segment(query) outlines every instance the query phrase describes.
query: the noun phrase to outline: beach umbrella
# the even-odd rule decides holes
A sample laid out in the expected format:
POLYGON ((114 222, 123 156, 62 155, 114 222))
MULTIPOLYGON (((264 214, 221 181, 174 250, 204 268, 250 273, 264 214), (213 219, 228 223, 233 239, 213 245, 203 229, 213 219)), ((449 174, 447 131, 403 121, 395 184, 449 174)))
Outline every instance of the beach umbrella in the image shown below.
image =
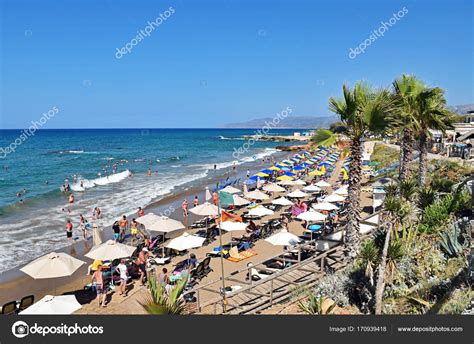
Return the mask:
POLYGON ((268 169, 274 171, 280 171, 278 170, 282 169, 276 166, 273 166, 268 169))
POLYGON ((259 178, 258 177, 257 182, 256 188, 259 189, 261 188, 261 179, 259 178))
POLYGON ((55 296, 47 295, 35 303, 19 313, 21 315, 67 315, 71 314, 76 311, 82 307, 79 303, 74 295, 67 295, 55 296))
POLYGON ((61 253, 51 252, 51 253, 36 259, 20 269, 23 272, 35 279, 42 279, 63 277, 72 275, 78 268, 86 263, 65 253, 61 253))
POLYGON ((250 192, 249 192, 244 195, 246 198, 251 199, 260 200, 264 200, 269 199, 269 196, 266 194, 259 190, 255 190, 250 192))
POLYGON ((296 189, 296 190, 286 195, 289 197, 294 198, 302 198, 308 196, 308 194, 298 189, 296 189))
POLYGON ((299 171, 304 170, 304 167, 300 165, 294 167, 294 171, 299 171))
POLYGON ((285 172, 290 172, 291 170, 291 168, 287 167, 283 167, 281 170, 285 172))
POLYGON ((291 233, 284 229, 279 232, 271 236, 264 240, 275 246, 290 246, 295 245, 301 242, 302 240, 297 236, 291 233))
POLYGON ((248 224, 246 223, 241 222, 225 221, 226 222, 221 222, 221 229, 227 231, 240 231, 245 230, 248 224))
POLYGON ((102 230, 98 228, 98 225, 94 223, 93 225, 92 234, 92 238, 93 244, 94 246, 99 245, 103 242, 102 237, 102 230))
POLYGON ((210 192, 209 187, 206 187, 205 196, 205 200, 208 201, 212 199, 212 196, 210 192))
POLYGON ((324 172, 319 170, 315 170, 309 173, 308 174, 308 175, 313 176, 313 175, 318 176, 324 175, 326 173, 324 172))
POLYGON ((127 245, 120 243, 116 242, 113 240, 108 240, 108 241, 92 248, 85 256, 92 259, 103 260, 112 260, 120 258, 130 257, 136 249, 136 247, 127 245))
POLYGON ((189 210, 192 213, 196 215, 203 216, 215 216, 219 215, 218 208, 218 207, 208 202, 206 202, 193 208, 189 210))
POLYGON ((343 196, 347 196, 348 194, 348 188, 347 186, 343 186, 339 188, 333 193, 335 194, 343 196))
POLYGON ((337 206, 331 203, 327 202, 319 202, 321 203, 313 204, 312 207, 313 209, 318 210, 329 211, 336 210, 340 209, 337 206))
POLYGON ((322 190, 317 186, 312 184, 310 185, 309 185, 303 188, 303 190, 307 191, 308 192, 318 192, 322 190))
POLYGON ((300 179, 299 180, 295 180, 294 183, 296 185, 306 185, 306 182, 300 179))
POLYGON ((234 201, 234 205, 237 206, 243 206, 251 203, 250 201, 244 198, 237 195, 233 195, 234 201))
POLYGON ((292 180, 293 180, 293 177, 291 177, 287 175, 285 175, 275 178, 279 181, 292 180))
POLYGON ((319 222, 324 221, 327 217, 327 216, 321 213, 314 211, 307 211, 298 215, 297 218, 305 221, 312 222, 319 222))
POLYGON ((271 201, 272 204, 284 206, 293 205, 293 202, 284 197, 280 197, 280 198, 275 199, 271 201))
POLYGON ((319 181, 314 185, 324 188, 325 187, 330 187, 331 185, 331 184, 323 180, 319 181))
POLYGON ((289 180, 285 180, 277 182, 277 184, 282 185, 288 185, 286 186, 294 185, 294 183, 291 179, 289 180))
POLYGON ((292 172, 287 172, 283 175, 292 177, 296 176, 296 174, 292 172))
POLYGON ((343 202, 345 199, 346 198, 340 195, 334 194, 332 194, 324 198, 324 201, 327 202, 343 202))
POLYGON ((182 251, 187 250, 193 248, 201 247, 206 239, 206 238, 201 237, 193 235, 188 234, 187 232, 182 235, 176 238, 171 240, 166 247, 173 250, 182 251))
POLYGON ((160 216, 150 213, 136 219, 137 222, 143 224, 148 231, 153 231, 163 233, 168 233, 172 232, 186 228, 183 223, 165 216, 160 216), (148 216, 150 214, 150 217, 146 218, 144 224, 142 219, 148 216))
POLYGON ((229 185, 230 186, 227 186, 221 190, 219 191, 226 192, 232 194, 239 193, 242 191, 234 187, 229 185))
POLYGON ((274 173, 274 171, 270 169, 264 169, 259 172, 261 172, 265 174, 269 174, 267 175, 274 173))
POLYGON ((264 177, 262 178, 267 177, 269 176, 269 175, 265 173, 261 172, 258 172, 255 176, 260 177, 264 177))
POLYGON ((248 193, 248 189, 247 184, 244 183, 243 186, 243 194, 246 195, 244 194, 248 193))
POLYGON ((252 208, 248 213, 248 215, 253 216, 257 216, 261 217, 262 216, 273 215, 274 213, 273 211, 267 208, 262 206, 257 206, 259 207, 252 208))
POLYGON ((286 191, 286 189, 276 184, 272 183, 271 184, 265 185, 263 188, 264 191, 273 192, 282 192, 286 191))

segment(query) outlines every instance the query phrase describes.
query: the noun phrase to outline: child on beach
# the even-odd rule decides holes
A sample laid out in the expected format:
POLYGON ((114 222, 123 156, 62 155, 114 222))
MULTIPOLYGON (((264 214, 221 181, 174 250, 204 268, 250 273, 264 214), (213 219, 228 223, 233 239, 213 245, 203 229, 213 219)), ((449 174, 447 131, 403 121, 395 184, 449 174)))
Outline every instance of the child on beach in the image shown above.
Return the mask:
POLYGON ((68 219, 66 225, 66 232, 68 243, 68 244, 72 244, 73 225, 71 222, 72 221, 68 219))
POLYGON ((183 216, 186 217, 188 216, 188 202, 185 198, 183 202, 182 201, 183 216))
POLYGON ((126 298, 127 294, 126 287, 128 279, 128 270, 124 259, 121 259, 120 264, 116 267, 116 271, 120 274, 120 291, 119 295, 121 295, 126 298))

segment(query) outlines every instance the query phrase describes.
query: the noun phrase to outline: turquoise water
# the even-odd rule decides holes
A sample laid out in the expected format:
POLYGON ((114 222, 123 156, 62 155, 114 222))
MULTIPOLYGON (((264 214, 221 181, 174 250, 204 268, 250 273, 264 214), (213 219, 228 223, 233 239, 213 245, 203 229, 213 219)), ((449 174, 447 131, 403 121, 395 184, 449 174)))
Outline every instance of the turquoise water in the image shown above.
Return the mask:
MULTIPOLYGON (((243 164, 276 153, 275 147, 283 143, 257 142, 250 146, 248 152, 239 156, 236 152, 245 142, 241 136, 254 134, 254 130, 228 129, 116 129, 98 130, 40 130, 17 146, 14 152, 7 154, 1 149, 0 165, 0 272, 18 265, 44 253, 65 245, 64 225, 67 218, 71 218, 77 229, 79 213, 89 218, 95 206, 99 206, 103 213, 103 224, 108 225, 120 215, 133 213, 139 205, 143 207, 168 195, 180 185, 197 182, 214 172, 214 163, 218 170, 231 169, 233 164, 243 164), (60 190, 66 179, 71 186, 76 199, 73 207, 67 204, 67 194, 60 190), (146 176, 149 168, 153 176, 146 176)), ((0 147, 4 149, 22 134, 20 130, 0 130, 0 147)), ((271 134, 291 134, 292 130, 275 130, 271 134)))

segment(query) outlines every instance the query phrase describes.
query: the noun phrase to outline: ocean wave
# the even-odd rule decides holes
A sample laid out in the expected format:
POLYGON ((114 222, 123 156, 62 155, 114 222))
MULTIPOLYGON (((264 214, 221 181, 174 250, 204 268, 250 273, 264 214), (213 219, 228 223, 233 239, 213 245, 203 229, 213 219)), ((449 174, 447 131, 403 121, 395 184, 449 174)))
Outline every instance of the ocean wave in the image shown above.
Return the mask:
POLYGON ((96 186, 101 186, 119 182, 125 179, 130 175, 130 171, 127 169, 125 171, 107 176, 98 178, 91 180, 77 178, 81 181, 74 183, 70 186, 72 191, 82 192, 87 189, 92 188, 96 186))
POLYGON ((245 138, 241 137, 230 137, 218 136, 219 139, 224 140, 245 140, 245 138))

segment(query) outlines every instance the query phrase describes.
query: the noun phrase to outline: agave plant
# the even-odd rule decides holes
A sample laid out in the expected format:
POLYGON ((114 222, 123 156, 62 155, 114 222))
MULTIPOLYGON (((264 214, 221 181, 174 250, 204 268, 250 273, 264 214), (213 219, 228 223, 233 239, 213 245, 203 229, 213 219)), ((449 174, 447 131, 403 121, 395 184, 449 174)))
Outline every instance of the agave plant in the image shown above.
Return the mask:
POLYGON ((399 187, 397 183, 390 183, 386 185, 385 184, 384 189, 386 197, 393 197, 397 196, 399 191, 399 187))
POLYGON ((181 296, 187 283, 187 276, 180 280, 171 288, 167 292, 165 286, 157 281, 154 277, 149 279, 149 287, 150 295, 146 297, 144 301, 139 302, 148 314, 159 315, 172 315, 170 314, 178 315, 186 313, 186 305, 184 300, 181 296))
POLYGON ((362 244, 361 249, 359 254, 359 258, 365 273, 365 275, 369 280, 371 285, 374 286, 374 268, 377 263, 379 259, 379 250, 377 246, 373 240, 367 240, 362 244))
POLYGON ((408 180, 404 180, 400 181, 399 190, 400 188, 400 196, 407 201, 409 201, 413 199, 418 190, 417 189, 417 182, 413 179, 406 179, 408 180))
POLYGON ((336 302, 334 302, 326 309, 324 309, 324 302, 326 299, 325 297, 321 296, 318 297, 311 293, 308 298, 308 301, 304 303, 300 302, 298 304, 299 309, 305 313, 312 315, 320 315, 329 314, 333 311, 336 306, 336 302))
POLYGON ((396 263, 403 258, 404 254, 405 254, 405 250, 401 242, 397 240, 392 240, 389 245, 388 247, 387 256, 387 264, 386 269, 390 282, 393 278, 393 276, 397 269, 396 263))
POLYGON ((457 226, 452 226, 454 227, 450 230, 439 234, 440 238, 440 245, 444 253, 450 258, 459 256, 463 252, 463 247, 459 241, 460 232, 460 228, 457 226))
POLYGON ((433 188, 429 187, 423 187, 418 193, 418 204, 419 208, 423 211, 426 207, 430 206, 435 201, 436 197, 436 192, 433 188))

